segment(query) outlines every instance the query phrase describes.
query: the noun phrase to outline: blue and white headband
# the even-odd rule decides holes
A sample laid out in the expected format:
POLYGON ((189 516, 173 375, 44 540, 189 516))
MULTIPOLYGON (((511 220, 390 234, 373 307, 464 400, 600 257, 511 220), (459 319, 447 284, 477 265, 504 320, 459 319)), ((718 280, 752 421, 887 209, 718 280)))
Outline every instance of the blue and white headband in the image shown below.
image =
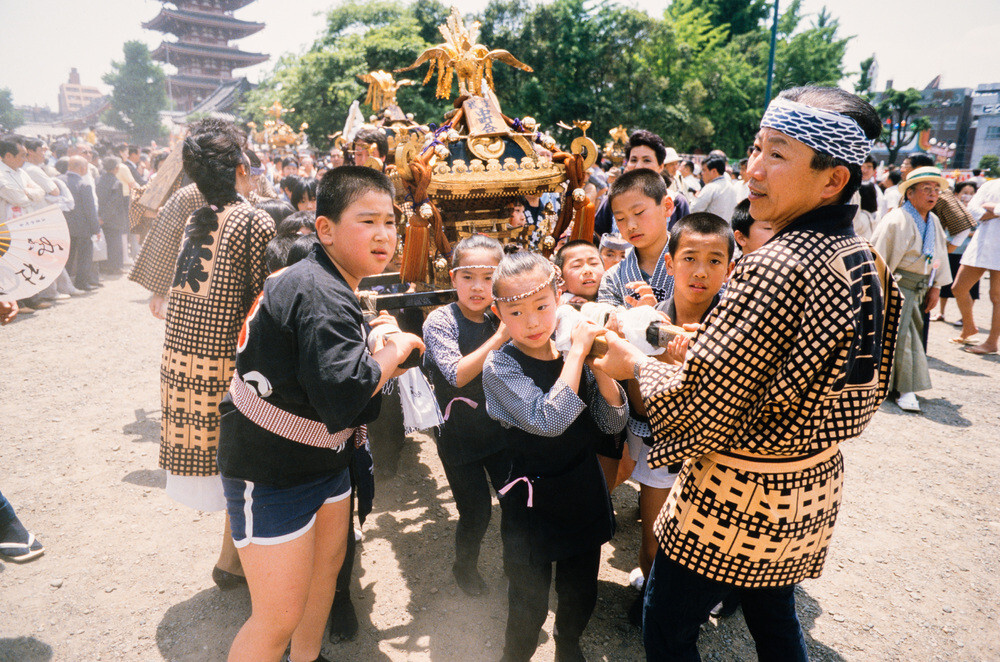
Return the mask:
POLYGON ((855 120, 843 114, 813 107, 783 98, 775 98, 769 105, 760 122, 760 128, 771 128, 800 141, 814 150, 845 161, 850 164, 861 165, 870 152, 874 141, 868 139, 864 132, 855 120))

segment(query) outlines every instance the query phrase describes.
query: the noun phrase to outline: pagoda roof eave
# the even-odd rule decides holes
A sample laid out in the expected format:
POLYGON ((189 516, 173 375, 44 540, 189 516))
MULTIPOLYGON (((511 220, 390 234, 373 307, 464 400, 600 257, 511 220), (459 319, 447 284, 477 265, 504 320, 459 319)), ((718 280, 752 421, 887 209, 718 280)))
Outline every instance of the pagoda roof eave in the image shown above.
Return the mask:
POLYGON ((244 63, 240 66, 250 66, 267 61, 270 56, 266 54, 245 52, 234 48, 218 47, 180 42, 170 42, 164 41, 151 54, 153 59, 166 62, 168 54, 175 54, 184 58, 216 58, 232 62, 244 63))
POLYGON ((168 78, 172 86, 184 88, 213 91, 217 89, 221 83, 233 79, 221 79, 208 77, 204 78, 194 76, 176 75, 170 75, 168 78))
POLYGON ((164 7, 156 17, 142 24, 143 28, 160 32, 175 33, 178 26, 187 25, 207 25, 225 30, 233 35, 232 38, 240 38, 255 34, 266 27, 264 23, 239 20, 230 16, 196 11, 175 9, 164 7))

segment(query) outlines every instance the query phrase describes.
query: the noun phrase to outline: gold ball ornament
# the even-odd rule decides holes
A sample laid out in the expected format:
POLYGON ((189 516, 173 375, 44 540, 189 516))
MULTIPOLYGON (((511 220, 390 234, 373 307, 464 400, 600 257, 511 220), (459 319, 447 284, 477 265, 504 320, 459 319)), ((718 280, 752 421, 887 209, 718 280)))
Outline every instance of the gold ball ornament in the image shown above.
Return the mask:
POLYGON ((444 257, 440 257, 435 260, 434 265, 435 271, 440 274, 442 274, 447 271, 448 267, 448 262, 444 257))
POLYGON ((407 113, 406 115, 406 119, 410 121, 413 121, 414 119, 414 114, 412 113, 407 113))
POLYGON ((461 137, 458 131, 454 129, 452 129, 446 132, 446 138, 447 142, 452 143, 458 142, 461 138, 461 137))
POLYGON ((450 155, 450 151, 447 145, 439 144, 434 147, 436 157, 437 156, 440 159, 447 159, 450 155))
POLYGON ((527 116, 521 120, 521 125, 526 131, 531 132, 538 128, 538 123, 533 117, 527 116))
POLYGON ((583 202, 586 198, 586 193, 584 189, 580 188, 576 188, 573 192, 573 197, 576 202, 583 202))
POLYGON ((551 150, 556 146, 556 142, 554 138, 547 135, 542 137, 542 144, 546 149, 551 150))
POLYGON ((545 237, 542 241, 543 249, 550 250, 554 248, 556 242, 555 238, 550 235, 545 237))
POLYGON ((418 212, 421 218, 425 220, 430 220, 433 216, 433 209, 429 203, 423 203, 419 208, 418 212))

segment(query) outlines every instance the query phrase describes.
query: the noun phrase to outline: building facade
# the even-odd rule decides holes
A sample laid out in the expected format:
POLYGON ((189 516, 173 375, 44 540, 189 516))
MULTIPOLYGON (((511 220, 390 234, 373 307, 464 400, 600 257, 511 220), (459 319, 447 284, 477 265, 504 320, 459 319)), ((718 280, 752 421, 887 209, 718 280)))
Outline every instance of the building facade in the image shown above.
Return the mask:
POLYGON ((161 0, 165 4, 157 16, 143 24, 144 28, 176 36, 176 41, 164 40, 152 54, 153 59, 176 67, 176 72, 167 76, 168 93, 177 110, 190 111, 222 84, 233 79, 233 70, 258 64, 270 59, 266 54, 246 52, 234 46, 230 42, 255 34, 266 26, 262 23, 240 20, 233 17, 234 11, 250 4, 254 0, 177 0, 168 4, 168 0, 161 0))
POLYGON ((88 106, 96 99, 100 99, 103 95, 97 87, 82 85, 79 74, 76 68, 72 68, 70 73, 68 82, 60 85, 59 90, 59 115, 68 116, 88 106))
POLYGON ((991 155, 1000 156, 1000 83, 978 85, 972 97, 972 124, 970 134, 971 147, 970 151, 969 168, 977 168, 982 156, 991 155))

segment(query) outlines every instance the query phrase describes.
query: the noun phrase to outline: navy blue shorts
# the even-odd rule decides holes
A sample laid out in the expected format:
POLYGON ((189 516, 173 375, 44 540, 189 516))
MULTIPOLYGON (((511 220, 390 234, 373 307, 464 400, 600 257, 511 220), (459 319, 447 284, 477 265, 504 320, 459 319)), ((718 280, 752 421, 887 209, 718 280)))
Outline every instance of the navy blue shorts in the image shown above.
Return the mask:
POLYGON ((278 488, 268 485, 223 476, 222 480, 234 543, 238 549, 251 543, 259 545, 274 545, 294 540, 309 531, 314 524, 317 511, 325 504, 340 501, 349 497, 351 489, 349 469, 305 484, 284 488, 278 488))

